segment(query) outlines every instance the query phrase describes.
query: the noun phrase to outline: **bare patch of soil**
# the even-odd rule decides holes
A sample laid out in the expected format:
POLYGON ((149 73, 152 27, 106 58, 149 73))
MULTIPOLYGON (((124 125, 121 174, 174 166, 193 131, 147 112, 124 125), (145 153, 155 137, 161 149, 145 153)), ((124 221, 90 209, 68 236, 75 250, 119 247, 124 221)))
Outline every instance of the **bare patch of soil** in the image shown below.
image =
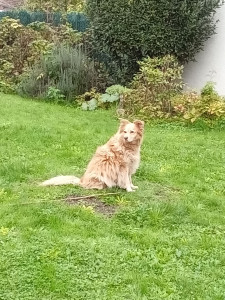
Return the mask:
POLYGON ((90 196, 91 197, 86 196, 76 195, 69 195, 65 200, 68 204, 73 205, 80 206, 91 207, 93 208, 95 212, 102 214, 108 217, 110 217, 116 213, 117 209, 117 207, 112 205, 107 204, 103 202, 96 197, 90 196))

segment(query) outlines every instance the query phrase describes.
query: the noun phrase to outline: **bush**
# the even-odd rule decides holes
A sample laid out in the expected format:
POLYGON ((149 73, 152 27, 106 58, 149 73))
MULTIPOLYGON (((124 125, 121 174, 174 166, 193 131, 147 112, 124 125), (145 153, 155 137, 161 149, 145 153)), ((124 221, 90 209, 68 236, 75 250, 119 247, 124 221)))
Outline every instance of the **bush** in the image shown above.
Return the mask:
POLYGON ((34 10, 41 9, 42 11, 51 12, 61 12, 65 13, 69 11, 82 11, 85 5, 85 0, 68 0, 64 1, 54 0, 45 0, 44 2, 41 0, 27 0, 25 4, 28 9, 34 10))
POLYGON ((66 97, 61 93, 61 91, 60 90, 50 86, 48 89, 47 94, 47 99, 51 101, 58 102, 62 102, 60 101, 66 97))
POLYGON ((135 76, 131 85, 132 89, 124 92, 122 104, 122 114, 131 117, 139 117, 145 120, 161 118, 178 119, 184 120, 193 123, 199 119, 210 120, 215 120, 225 118, 225 98, 218 95, 212 82, 208 82, 202 89, 200 94, 193 92, 182 92, 182 88, 183 84, 181 79, 182 75, 182 66, 180 66, 175 58, 171 56, 166 56, 163 58, 147 58, 140 62, 139 61, 140 70, 135 76))
POLYGON ((36 21, 36 22, 31 23, 26 27, 32 29, 35 31, 39 32, 39 33, 43 39, 47 39, 46 40, 55 44, 60 44, 58 43, 64 44, 75 45, 81 43, 82 39, 82 34, 79 32, 71 28, 70 24, 61 25, 57 27, 51 26, 44 22, 40 22, 36 21))
POLYGON ((130 91, 130 90, 123 86, 119 85, 113 85, 111 86, 106 89, 106 93, 110 95, 122 95, 130 91))
POLYGON ((219 119, 225 116, 225 99, 219 96, 215 90, 213 82, 208 82, 203 88, 200 95, 193 92, 189 93, 185 93, 174 98, 172 102, 173 106, 174 115, 178 116, 193 123, 200 118, 209 119, 219 119))
POLYGON ((0 77, 1 85, 0 90, 5 92, 14 90, 15 86, 20 80, 20 75, 33 65, 37 61, 40 59, 41 55, 49 53, 55 44, 63 43, 71 45, 75 45, 81 42, 81 34, 75 31, 70 27, 66 25, 62 25, 58 27, 51 27, 45 23, 41 22, 35 22, 26 27, 21 24, 18 20, 7 18, 3 18, 0 22, 0 77))
POLYGON ((173 0, 169 1, 157 0, 142 0, 138 1, 122 0, 87 0, 87 12, 91 21, 93 32, 96 50, 102 58, 102 60, 107 62, 112 74, 123 83, 123 80, 129 81, 138 70, 138 66, 137 62, 148 56, 153 57, 157 56, 161 57, 168 54, 173 55, 178 58, 179 62, 183 63, 194 59, 196 53, 202 49, 206 40, 215 33, 216 23, 214 19, 214 15, 217 8, 221 6, 222 1, 218 0, 211 0, 181 1, 173 0), (115 74, 115 64, 118 70, 115 74))
POLYGON ((78 103, 80 104, 83 110, 94 110, 98 108, 108 109, 111 105, 119 103, 124 94, 128 94, 131 90, 124 87, 120 85, 113 85, 109 87, 108 87, 103 94, 99 93, 94 89, 81 95, 77 98, 78 103))
MULTIPOLYGON (((60 12, 47 13, 43 11, 37 11, 39 10, 34 11, 18 10, 20 11, 14 10, 12 11, 6 11, 0 12, 0 20, 5 17, 8 17, 12 19, 16 19, 19 20, 22 25, 26 26, 34 22, 44 22, 52 25, 53 26, 60 26, 65 23, 65 21, 69 23, 72 29, 82 32, 85 32, 89 26, 89 22, 87 18, 84 14, 75 12, 74 11, 67 14, 65 16, 60 12)), ((40 9, 40 4, 36 8, 36 9, 40 9)))
POLYGON ((49 55, 41 57, 40 61, 31 68, 27 74, 25 74, 19 86, 18 90, 20 94, 27 96, 41 98, 48 98, 49 88, 57 89, 59 94, 65 96, 65 100, 73 100, 76 95, 82 94, 86 91, 98 85, 98 74, 95 67, 95 63, 86 56, 81 47, 74 48, 61 45, 62 46, 55 47, 49 55))
POLYGON ((19 81, 19 75, 23 73, 26 68, 39 58, 41 53, 47 53, 50 49, 52 45, 50 42, 42 38, 42 37, 38 32, 31 29, 32 28, 27 28, 20 24, 18 20, 5 18, 0 21, 0 80, 7 85, 11 86, 15 84, 19 81))
POLYGON ((169 117, 173 110, 171 103, 172 98, 181 91, 183 85, 182 78, 182 73, 183 67, 180 65, 175 57, 168 55, 162 58, 145 58, 143 61, 139 62, 140 69, 134 78, 131 85, 132 91, 124 95, 123 104, 123 108, 128 115, 137 116, 145 119, 169 117))

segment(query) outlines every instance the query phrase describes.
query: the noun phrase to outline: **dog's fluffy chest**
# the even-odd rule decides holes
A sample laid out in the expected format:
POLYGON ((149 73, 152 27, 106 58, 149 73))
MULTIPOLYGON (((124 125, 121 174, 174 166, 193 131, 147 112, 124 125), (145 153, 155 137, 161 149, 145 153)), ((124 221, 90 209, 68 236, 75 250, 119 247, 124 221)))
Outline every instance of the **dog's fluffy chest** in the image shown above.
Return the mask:
POLYGON ((140 159, 140 155, 137 151, 137 153, 133 153, 132 151, 125 151, 125 157, 126 157, 128 162, 133 163, 139 160, 140 159))
POLYGON ((139 148, 137 151, 125 150, 125 154, 124 157, 127 164, 129 168, 132 172, 132 173, 139 167, 140 161, 140 153, 139 148))

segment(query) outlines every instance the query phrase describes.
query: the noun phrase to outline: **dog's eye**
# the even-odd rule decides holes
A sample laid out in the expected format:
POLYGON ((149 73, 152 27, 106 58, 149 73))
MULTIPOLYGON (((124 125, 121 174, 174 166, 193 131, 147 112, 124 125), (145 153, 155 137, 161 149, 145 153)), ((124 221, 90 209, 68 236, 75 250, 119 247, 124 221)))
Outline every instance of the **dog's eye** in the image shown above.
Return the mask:
POLYGON ((130 131, 130 133, 134 133, 134 131, 130 131))
POLYGON ((128 132, 124 130, 124 133, 126 133, 128 132))

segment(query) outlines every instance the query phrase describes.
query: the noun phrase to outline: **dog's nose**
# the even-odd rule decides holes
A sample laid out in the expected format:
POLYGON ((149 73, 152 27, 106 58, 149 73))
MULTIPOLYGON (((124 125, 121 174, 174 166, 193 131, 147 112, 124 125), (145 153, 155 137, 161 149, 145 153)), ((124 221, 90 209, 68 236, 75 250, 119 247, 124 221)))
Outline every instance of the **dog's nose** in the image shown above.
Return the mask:
POLYGON ((128 140, 128 137, 124 137, 125 140, 128 140))

